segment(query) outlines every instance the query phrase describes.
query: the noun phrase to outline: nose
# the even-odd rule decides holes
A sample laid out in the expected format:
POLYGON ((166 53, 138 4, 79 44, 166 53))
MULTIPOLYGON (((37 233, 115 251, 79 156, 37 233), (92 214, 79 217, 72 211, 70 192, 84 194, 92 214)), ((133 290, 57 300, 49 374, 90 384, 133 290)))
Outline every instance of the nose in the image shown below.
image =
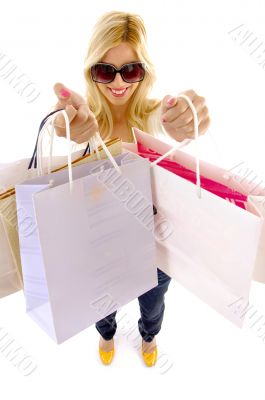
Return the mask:
POLYGON ((114 81, 112 83, 114 88, 115 87, 120 88, 118 87, 123 87, 125 83, 122 78, 120 73, 119 72, 117 73, 116 74, 114 81))

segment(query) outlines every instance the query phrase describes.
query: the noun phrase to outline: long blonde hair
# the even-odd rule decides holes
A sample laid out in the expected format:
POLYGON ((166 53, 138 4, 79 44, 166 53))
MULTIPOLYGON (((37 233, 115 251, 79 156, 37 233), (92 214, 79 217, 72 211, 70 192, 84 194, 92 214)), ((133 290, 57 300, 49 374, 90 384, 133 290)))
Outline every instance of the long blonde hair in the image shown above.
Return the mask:
POLYGON ((145 78, 138 86, 130 99, 126 117, 127 119, 128 128, 135 126, 140 129, 148 132, 149 127, 148 123, 148 119, 151 113, 161 104, 160 100, 146 98, 151 90, 156 79, 155 69, 148 55, 146 43, 146 30, 142 18, 138 15, 125 12, 112 11, 102 15, 94 27, 90 41, 85 62, 84 74, 86 81, 86 99, 87 103, 95 115, 99 125, 99 132, 104 140, 110 138, 113 128, 113 120, 111 111, 105 98, 98 88, 96 84, 92 79, 90 73, 91 66, 101 60, 107 51, 123 42, 128 43, 136 53, 140 61, 145 63, 145 78))

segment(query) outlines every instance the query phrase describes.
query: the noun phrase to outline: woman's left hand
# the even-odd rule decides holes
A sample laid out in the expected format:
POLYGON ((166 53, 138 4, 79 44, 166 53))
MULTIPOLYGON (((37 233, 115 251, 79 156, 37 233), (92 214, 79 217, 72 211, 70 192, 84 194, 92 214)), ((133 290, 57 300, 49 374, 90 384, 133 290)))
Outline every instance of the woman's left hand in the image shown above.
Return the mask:
MULTIPOLYGON (((166 132, 173 138, 178 141, 181 141, 187 138, 195 139, 194 138, 193 114, 188 104, 184 99, 171 96, 167 94, 162 101, 161 114, 161 121, 166 132)), ((189 97, 193 104, 197 112, 199 125, 199 135, 204 134, 207 130, 210 123, 210 119, 208 113, 208 109, 205 103, 205 98, 198 95, 192 90, 189 90, 181 93, 189 97)))

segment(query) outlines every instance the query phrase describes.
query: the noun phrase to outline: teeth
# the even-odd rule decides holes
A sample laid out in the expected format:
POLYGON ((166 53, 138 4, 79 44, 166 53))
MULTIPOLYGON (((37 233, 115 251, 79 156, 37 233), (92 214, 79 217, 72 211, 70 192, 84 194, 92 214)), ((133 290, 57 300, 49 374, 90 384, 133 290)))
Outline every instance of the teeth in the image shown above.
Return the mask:
POLYGON ((112 92, 116 94, 123 94, 126 90, 127 89, 121 90, 117 90, 111 89, 112 92))

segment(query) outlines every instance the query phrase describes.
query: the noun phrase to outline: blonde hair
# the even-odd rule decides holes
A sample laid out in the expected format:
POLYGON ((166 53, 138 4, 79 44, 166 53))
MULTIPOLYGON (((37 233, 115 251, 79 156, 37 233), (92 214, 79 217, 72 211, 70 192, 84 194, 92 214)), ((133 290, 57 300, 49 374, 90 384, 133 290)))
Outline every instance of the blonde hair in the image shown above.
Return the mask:
POLYGON ((91 78, 90 69, 92 65, 98 62, 103 58, 107 51, 123 42, 128 43, 136 53, 140 61, 145 63, 145 75, 144 79, 138 86, 130 99, 126 117, 129 129, 133 126, 150 133, 148 120, 151 113, 161 104, 161 100, 149 99, 147 97, 156 79, 155 69, 148 55, 146 43, 146 30, 142 18, 138 15, 125 12, 114 11, 103 14, 94 27, 90 41, 86 58, 85 63, 84 73, 86 81, 86 100, 92 111, 95 115, 99 125, 99 132, 104 140, 110 138, 113 128, 113 123, 112 114, 108 104, 105 98, 98 88, 96 84, 91 78))

